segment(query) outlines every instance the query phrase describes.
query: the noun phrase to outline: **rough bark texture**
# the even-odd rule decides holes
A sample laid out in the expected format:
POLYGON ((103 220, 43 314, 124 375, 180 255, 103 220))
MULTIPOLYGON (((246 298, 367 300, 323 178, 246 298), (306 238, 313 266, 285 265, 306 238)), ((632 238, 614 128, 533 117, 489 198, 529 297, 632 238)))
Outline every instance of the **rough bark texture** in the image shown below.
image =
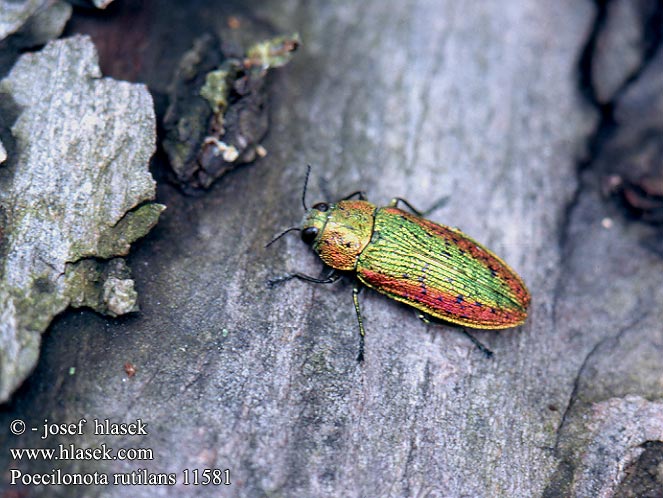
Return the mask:
POLYGON ((137 310, 136 295, 128 270, 122 260, 101 261, 128 254, 131 243, 146 233, 155 224, 163 206, 143 202, 153 199, 155 184, 146 166, 154 149, 154 117, 151 97, 143 86, 101 78, 93 44, 84 36, 50 43, 39 52, 22 56, 7 77, 0 82, 4 117, 13 112, 11 129, 12 145, 7 162, 0 169, 1 244, 0 291, 0 402, 6 400, 32 370, 38 359, 41 335, 53 317, 69 306, 87 306, 114 316, 137 310))
MULTIPOLYGON (((0 78, 7 74, 21 53, 34 48, 60 36, 71 15, 72 7, 66 2, 49 0, 14 2, 6 0, 0 0, 0 78)), ((0 126, 0 134, 5 132, 4 128, 10 126, 3 122, 0 126)), ((7 116, 0 116, 0 122, 7 121, 7 116)), ((6 109, 3 114, 7 113, 6 109)))
MULTIPOLYGON (((231 41, 239 35, 226 25, 229 15, 256 38, 299 31, 303 49, 271 82, 271 129, 264 143, 269 156, 224 177, 204 198, 189 198, 163 183, 157 197, 169 206, 159 224, 131 257, 143 308, 138 315, 112 321, 89 312, 67 313, 50 329, 37 371, 0 414, 0 428, 19 418, 29 425, 89 420, 84 435, 40 438, 30 431, 19 437, 0 431, 0 447, 110 446, 152 448, 154 460, 58 462, 15 460, 0 451, 0 468, 48 472, 55 467, 71 472, 130 473, 176 473, 176 486, 154 486, 26 489, 44 496, 259 496, 381 497, 386 496, 628 496, 635 479, 649 492, 657 481, 646 473, 661 452, 663 405, 663 259, 646 244, 658 228, 629 220, 599 193, 605 171, 594 159, 609 145, 596 137, 607 129, 611 111, 583 102, 576 82, 601 77, 592 61, 599 29, 591 2, 476 1, 255 2, 200 2, 188 10, 145 1, 144 10, 160 13, 155 22, 142 10, 117 11, 113 20, 130 28, 125 42, 113 26, 82 18, 73 27, 94 32, 108 74, 147 81, 162 112, 168 76, 195 38, 208 29, 231 41), (460 228, 504 257, 525 279, 533 295, 530 319, 520 329, 474 334, 496 353, 489 361, 452 327, 428 327, 409 309, 369 291, 360 296, 367 333, 365 363, 356 363, 358 336, 349 283, 320 287, 294 281, 270 290, 264 280, 294 269, 316 275, 321 265, 295 235, 264 250, 266 241, 301 218, 300 194, 306 163, 314 165, 307 201, 336 199, 360 188, 381 205, 397 194, 425 209, 446 195, 449 203, 429 217, 460 228), (148 423, 147 437, 94 436, 92 419, 148 423), (183 469, 230 469, 231 486, 184 486, 183 469), (116 55, 131 47, 141 47, 122 58, 116 55), (136 43, 140 32, 150 43, 136 43)), ((630 68, 615 94, 603 96, 613 105, 644 72, 630 68)))
POLYGON ((62 1, 46 0, 30 0, 15 2, 4 0, 0 2, 0 40, 4 40, 7 36, 16 34, 25 42, 34 45, 42 44, 60 35, 66 22, 70 17, 72 9, 68 3, 62 1))

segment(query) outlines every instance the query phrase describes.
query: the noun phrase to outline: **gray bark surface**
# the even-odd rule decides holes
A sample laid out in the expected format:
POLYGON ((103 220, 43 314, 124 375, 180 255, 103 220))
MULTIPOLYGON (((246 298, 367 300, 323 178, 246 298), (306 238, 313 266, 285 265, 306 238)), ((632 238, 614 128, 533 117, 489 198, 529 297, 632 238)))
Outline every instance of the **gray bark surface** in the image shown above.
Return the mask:
POLYGON ((34 15, 37 10, 48 3, 43 0, 27 0, 22 2, 17 2, 3 1, 1 5, 0 16, 0 40, 13 33, 19 29, 30 17, 34 15))
POLYGON ((44 441, 30 431, 21 437, 0 432, 0 447, 53 447, 59 444, 152 448, 153 461, 11 462, 7 451, 0 452, 0 469, 49 472, 54 468, 108 474, 137 472, 177 474, 176 486, 49 487, 42 496, 186 496, 443 497, 617 496, 630 468, 658 449, 647 444, 663 440, 663 260, 643 242, 659 232, 627 219, 600 195, 601 173, 587 166, 587 141, 601 119, 595 109, 581 100, 577 87, 578 60, 594 23, 594 5, 579 1, 435 2, 292 2, 251 2, 240 9, 208 3, 195 10, 164 9, 159 24, 150 28, 150 40, 163 40, 177 21, 180 36, 168 39, 171 52, 161 60, 163 45, 147 45, 143 77, 157 95, 167 92, 164 76, 201 32, 213 29, 230 41, 234 35, 226 26, 227 14, 237 15, 244 32, 300 33, 303 45, 291 63, 272 79, 266 158, 228 174, 202 198, 186 197, 164 183, 157 197, 169 207, 147 239, 139 243, 130 260, 141 297, 141 313, 120 319, 108 319, 86 311, 66 314, 49 329, 38 370, 0 414, 0 428, 19 418, 31 425, 88 420, 84 435, 50 437, 44 441), (499 332, 479 331, 473 334, 496 354, 488 360, 454 327, 425 325, 410 309, 368 290, 359 295, 367 333, 365 363, 357 364, 358 334, 349 281, 320 287, 295 280, 269 290, 265 280, 293 270, 317 276, 321 263, 294 234, 265 249, 270 238, 302 219, 301 190, 307 162, 314 165, 306 201, 335 200, 361 188, 380 206, 399 195, 424 210, 446 196, 449 202, 428 217, 459 228, 500 255, 523 277, 533 295, 530 316, 524 327, 499 332), (148 423, 147 436, 94 436, 93 419, 148 423), (184 469, 230 469, 231 486, 184 486, 184 469))

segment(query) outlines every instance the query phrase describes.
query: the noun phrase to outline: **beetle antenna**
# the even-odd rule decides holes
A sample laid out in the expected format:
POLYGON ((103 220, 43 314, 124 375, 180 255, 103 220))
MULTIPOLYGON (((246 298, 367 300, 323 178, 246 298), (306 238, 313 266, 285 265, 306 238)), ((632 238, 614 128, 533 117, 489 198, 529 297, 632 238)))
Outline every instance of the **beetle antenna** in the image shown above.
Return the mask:
POLYGON ((305 200, 308 182, 311 169, 311 165, 309 163, 307 166, 307 170, 305 178, 304 186, 302 194, 302 204, 304 208, 305 211, 308 211, 305 200))
POLYGON ((300 231, 302 230, 298 227, 292 227, 287 229, 275 237, 268 243, 266 244, 265 248, 267 248, 282 237, 288 233, 292 231, 300 231))

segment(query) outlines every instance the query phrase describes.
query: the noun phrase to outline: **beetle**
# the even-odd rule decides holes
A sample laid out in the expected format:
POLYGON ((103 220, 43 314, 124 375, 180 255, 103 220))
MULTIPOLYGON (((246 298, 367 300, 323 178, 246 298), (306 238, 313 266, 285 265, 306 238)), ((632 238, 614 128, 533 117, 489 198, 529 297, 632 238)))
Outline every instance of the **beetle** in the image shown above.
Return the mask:
MULTIPOLYGON (((331 271, 326 277, 318 278, 300 273, 292 273, 267 281, 270 286, 293 279, 323 284, 333 283, 344 274, 354 274, 359 283, 418 310, 425 321, 437 320, 475 329, 506 329, 525 323, 531 296, 522 278, 495 254, 456 228, 438 224, 427 219, 405 199, 395 197, 386 207, 379 207, 367 201, 364 192, 355 192, 335 203, 320 202, 308 210, 305 199, 310 169, 309 165, 302 196, 305 215, 300 227, 289 228, 273 239, 267 247, 290 231, 300 231, 302 241, 309 245, 331 271), (398 207, 402 203, 410 212, 398 207)), ((363 361, 365 332, 358 301, 360 286, 354 285, 353 300, 359 326, 360 342, 358 361, 363 361)), ((493 354, 465 330, 461 329, 488 357, 493 354)))

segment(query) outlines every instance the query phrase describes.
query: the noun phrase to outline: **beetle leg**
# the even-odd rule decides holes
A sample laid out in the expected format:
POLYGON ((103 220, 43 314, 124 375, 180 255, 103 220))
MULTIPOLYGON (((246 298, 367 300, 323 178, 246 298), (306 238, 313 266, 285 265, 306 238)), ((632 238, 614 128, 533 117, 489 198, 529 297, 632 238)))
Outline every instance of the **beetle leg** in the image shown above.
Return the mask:
POLYGON ((365 200, 367 199, 366 194, 364 191, 357 191, 343 198, 342 200, 348 200, 352 198, 353 197, 357 196, 359 200, 365 200))
POLYGON ((423 213, 417 209, 412 206, 408 201, 404 199, 399 197, 395 197, 390 201, 389 206, 390 207, 398 207, 398 203, 401 202, 407 206, 415 215, 422 217, 423 213))
MULTIPOLYGON (((493 357, 493 352, 471 334, 464 328, 461 327, 460 329, 456 329, 465 335, 487 358, 493 357)), ((422 312, 418 312, 417 317, 427 324, 434 323, 429 315, 422 312)))
POLYGON ((493 352, 489 349, 471 334, 464 328, 461 328, 460 330, 487 358, 491 358, 493 356, 493 352))
POLYGON ((445 205, 448 200, 448 195, 440 199, 436 202, 428 209, 424 211, 420 211, 412 206, 408 201, 402 198, 398 197, 392 199, 389 204, 389 207, 398 207, 398 203, 401 202, 407 206, 415 215, 422 217, 426 217, 432 212, 445 205))
POLYGON ((362 288, 356 283, 353 289, 353 300, 358 322, 360 335, 359 352, 357 358, 357 362, 362 362, 364 358, 364 354, 365 332, 361 315, 358 298, 358 295, 362 288))
POLYGON ((328 284, 336 282, 343 274, 336 272, 332 269, 331 273, 325 278, 318 278, 307 275, 300 273, 296 273, 288 274, 268 280, 267 283, 270 287, 296 278, 297 279, 309 282, 321 284, 328 284))

